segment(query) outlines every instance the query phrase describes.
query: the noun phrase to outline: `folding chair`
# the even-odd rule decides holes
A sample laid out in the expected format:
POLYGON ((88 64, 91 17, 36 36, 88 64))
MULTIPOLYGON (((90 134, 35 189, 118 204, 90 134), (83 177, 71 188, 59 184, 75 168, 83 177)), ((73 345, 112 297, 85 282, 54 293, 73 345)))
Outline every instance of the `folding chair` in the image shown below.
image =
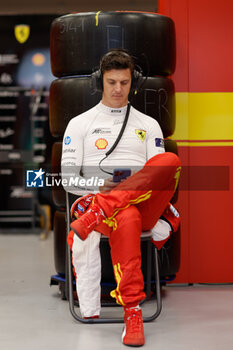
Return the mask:
MULTIPOLYGON (((154 265, 154 275, 156 287, 155 289, 156 303, 155 310, 153 314, 147 317, 142 318, 144 322, 150 322, 157 318, 161 312, 162 306, 160 283, 159 269, 158 254, 157 249, 151 241, 151 231, 145 231, 147 232, 142 232, 141 241, 145 241, 147 245, 147 255, 146 288, 146 297, 144 301, 148 300, 150 295, 151 289, 151 273, 152 261, 154 265)), ((110 318, 88 319, 84 319, 77 313, 76 308, 77 308, 74 301, 73 284, 73 272, 71 258, 71 252, 69 247, 67 244, 66 265, 66 291, 69 302, 70 311, 73 317, 78 321, 85 323, 124 323, 123 317, 119 318, 110 318)), ((70 230, 70 208, 75 198, 73 194, 66 193, 66 199, 67 221, 67 235, 70 230)), ((102 235, 101 240, 108 240, 108 238, 102 235)), ((101 305, 104 306, 104 304, 101 305)))

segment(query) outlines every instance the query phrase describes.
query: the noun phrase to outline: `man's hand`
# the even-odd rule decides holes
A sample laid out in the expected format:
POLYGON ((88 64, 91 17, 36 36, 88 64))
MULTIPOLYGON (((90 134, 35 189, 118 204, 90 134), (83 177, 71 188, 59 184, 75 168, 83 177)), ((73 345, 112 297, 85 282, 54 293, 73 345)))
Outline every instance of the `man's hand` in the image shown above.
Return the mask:
POLYGON ((112 177, 110 178, 105 179, 104 184, 103 186, 99 186, 99 189, 100 193, 109 192, 119 184, 118 182, 113 182, 113 178, 112 177))
MULTIPOLYGON (((113 182, 113 177, 109 178, 108 178, 104 180, 104 184, 103 186, 99 186, 99 189, 100 193, 109 192, 113 189, 119 184, 126 180, 127 179, 123 179, 119 182, 113 182)), ((134 170, 129 177, 126 178, 128 178, 137 172, 137 171, 134 170)))

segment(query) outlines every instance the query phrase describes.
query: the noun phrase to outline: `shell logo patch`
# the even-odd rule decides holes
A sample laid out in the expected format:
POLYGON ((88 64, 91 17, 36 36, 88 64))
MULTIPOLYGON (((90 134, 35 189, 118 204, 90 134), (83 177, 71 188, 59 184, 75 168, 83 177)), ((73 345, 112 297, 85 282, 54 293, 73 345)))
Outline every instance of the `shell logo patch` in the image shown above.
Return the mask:
POLYGON ((22 44, 27 41, 28 37, 29 39, 30 31, 30 26, 28 25, 16 25, 14 28, 15 38, 16 36, 17 41, 21 44, 22 44))
POLYGON ((135 130, 136 134, 142 142, 144 142, 146 134, 146 131, 141 129, 137 129, 135 130))
POLYGON ((95 145, 97 148, 98 149, 106 149, 106 148, 108 145, 108 141, 106 139, 102 138, 99 138, 101 139, 96 140, 95 145))

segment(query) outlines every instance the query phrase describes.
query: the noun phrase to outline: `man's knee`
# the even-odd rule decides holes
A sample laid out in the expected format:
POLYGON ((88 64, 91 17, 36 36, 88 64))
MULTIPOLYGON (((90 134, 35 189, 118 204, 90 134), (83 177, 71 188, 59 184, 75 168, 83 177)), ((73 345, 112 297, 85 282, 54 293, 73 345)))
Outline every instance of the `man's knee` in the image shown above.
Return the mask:
POLYGON ((148 163, 155 163, 155 165, 161 165, 166 166, 179 167, 181 164, 180 158, 174 153, 170 152, 165 152, 151 158, 147 163, 149 164, 147 165, 154 165, 148 163))
POLYGON ((120 225, 126 225, 128 226, 134 224, 132 225, 137 225, 141 226, 141 215, 138 209, 133 205, 132 205, 127 208, 119 211, 116 217, 117 221, 120 225))
POLYGON ((163 153, 164 158, 165 158, 167 163, 169 163, 167 164, 171 166, 175 166, 177 167, 181 165, 181 163, 180 159, 175 153, 169 152, 165 152, 166 153, 163 153))

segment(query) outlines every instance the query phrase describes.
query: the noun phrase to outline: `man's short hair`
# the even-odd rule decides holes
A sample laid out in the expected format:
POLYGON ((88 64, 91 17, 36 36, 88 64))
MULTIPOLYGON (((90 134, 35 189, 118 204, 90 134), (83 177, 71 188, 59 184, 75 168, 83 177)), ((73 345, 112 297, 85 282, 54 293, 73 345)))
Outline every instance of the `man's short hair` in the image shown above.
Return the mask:
POLYGON ((113 69, 130 69, 131 75, 133 75, 134 69, 135 68, 133 59, 130 55, 128 51, 124 49, 112 49, 107 53, 103 56, 100 62, 100 68, 102 76, 107 71, 109 71, 113 69))

